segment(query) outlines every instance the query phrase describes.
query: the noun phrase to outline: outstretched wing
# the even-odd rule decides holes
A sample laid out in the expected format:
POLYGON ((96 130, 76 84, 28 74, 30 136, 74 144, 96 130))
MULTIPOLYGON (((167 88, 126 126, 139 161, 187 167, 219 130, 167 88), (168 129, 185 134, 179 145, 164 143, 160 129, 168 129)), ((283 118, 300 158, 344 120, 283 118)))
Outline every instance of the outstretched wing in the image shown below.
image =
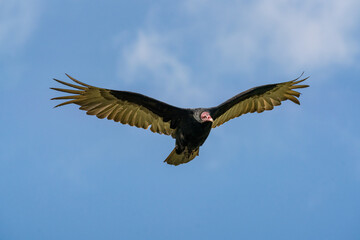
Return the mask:
POLYGON ((214 120, 212 127, 214 128, 230 120, 243 114, 256 112, 260 113, 266 110, 272 110, 274 106, 281 105, 281 101, 290 100, 296 104, 300 104, 299 100, 297 99, 301 94, 293 89, 295 89, 308 87, 310 85, 296 85, 308 79, 308 77, 300 80, 299 79, 301 76, 291 81, 281 83, 265 85, 253 88, 243 92, 237 95, 216 107, 210 108, 210 114, 214 120))
POLYGON ((90 115, 95 115, 101 119, 105 118, 128 125, 146 129, 150 128, 152 132, 174 136, 174 133, 178 123, 179 117, 186 110, 184 109, 175 107, 152 98, 136 93, 124 91, 119 91, 95 87, 81 82, 68 75, 66 75, 78 85, 61 81, 56 79, 53 79, 60 83, 73 88, 74 89, 51 88, 51 89, 67 93, 73 94, 75 95, 64 96, 52 98, 52 100, 68 100, 57 105, 57 107, 73 103, 79 105, 81 110, 85 110, 90 115))

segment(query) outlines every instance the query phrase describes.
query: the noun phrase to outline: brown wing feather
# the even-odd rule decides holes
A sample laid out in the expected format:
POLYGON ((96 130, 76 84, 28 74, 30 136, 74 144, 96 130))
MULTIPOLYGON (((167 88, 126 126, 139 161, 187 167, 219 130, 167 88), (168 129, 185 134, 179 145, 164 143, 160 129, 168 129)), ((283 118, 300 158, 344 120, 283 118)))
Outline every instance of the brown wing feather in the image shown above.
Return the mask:
POLYGON ((281 101, 289 100, 297 104, 301 104, 297 98, 300 96, 300 93, 292 89, 305 88, 310 85, 297 85, 307 79, 309 77, 299 80, 300 77, 294 80, 286 82, 261 86, 250 89, 237 95, 225 102, 216 107, 210 109, 211 114, 214 120, 212 126, 213 128, 217 127, 230 120, 243 114, 256 112, 260 113, 266 110, 272 110, 274 106, 277 106, 281 104, 281 101))
POLYGON ((95 87, 81 82, 67 75, 71 79, 79 85, 72 84, 55 79, 57 82, 76 89, 50 88, 58 91, 73 94, 73 95, 52 98, 52 100, 68 100, 55 106, 57 107, 73 103, 74 104, 80 105, 80 109, 86 111, 88 115, 95 115, 101 119, 105 118, 128 125, 146 129, 150 128, 152 132, 174 136, 175 132, 176 124, 170 122, 176 120, 178 114, 181 114, 182 109, 178 108, 140 94, 128 92, 124 92, 95 87), (144 105, 150 105, 148 106, 143 106, 141 101, 145 101, 144 105))

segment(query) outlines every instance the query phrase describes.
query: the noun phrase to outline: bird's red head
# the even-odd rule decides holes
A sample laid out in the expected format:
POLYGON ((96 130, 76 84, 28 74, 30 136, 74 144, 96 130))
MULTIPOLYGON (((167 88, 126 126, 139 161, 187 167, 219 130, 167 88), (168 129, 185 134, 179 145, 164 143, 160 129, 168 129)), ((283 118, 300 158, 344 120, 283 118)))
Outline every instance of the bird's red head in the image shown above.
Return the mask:
POLYGON ((211 117, 209 112, 205 111, 201 113, 201 121, 204 122, 208 121, 213 122, 213 121, 212 117, 211 117))

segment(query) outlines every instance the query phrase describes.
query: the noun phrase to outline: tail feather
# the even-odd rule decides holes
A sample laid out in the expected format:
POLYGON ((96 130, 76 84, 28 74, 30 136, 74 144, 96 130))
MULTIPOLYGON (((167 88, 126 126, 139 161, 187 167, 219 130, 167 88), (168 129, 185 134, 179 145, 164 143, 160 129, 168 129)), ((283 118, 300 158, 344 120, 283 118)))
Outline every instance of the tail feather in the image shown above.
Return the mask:
POLYGON ((199 155, 199 148, 191 152, 186 148, 185 149, 182 153, 178 154, 176 152, 176 148, 174 148, 167 158, 163 161, 166 162, 169 164, 177 166, 177 165, 181 164, 186 163, 192 160, 197 156, 199 155))

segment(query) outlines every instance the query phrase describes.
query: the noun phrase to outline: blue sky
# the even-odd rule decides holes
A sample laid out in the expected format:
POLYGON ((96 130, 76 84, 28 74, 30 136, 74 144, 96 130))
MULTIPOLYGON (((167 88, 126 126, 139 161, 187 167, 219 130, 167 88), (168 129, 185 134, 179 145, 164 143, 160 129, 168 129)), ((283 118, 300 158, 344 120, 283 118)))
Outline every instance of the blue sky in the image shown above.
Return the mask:
POLYGON ((360 233, 360 116, 358 95, 360 70, 360 2, 356 0, 300 1, 216 1, 212 0, 156 1, 88 1, 0 0, 0 102, 1 106, 0 163, 0 239, 309 239, 359 239, 360 233), (54 109, 55 102, 48 99, 60 95, 48 88, 59 86, 52 78, 67 80, 64 72, 95 86, 139 92, 180 107, 208 107, 216 105, 242 91, 255 86, 294 79, 303 71, 312 77, 306 82, 312 87, 301 90, 301 107, 288 101, 271 111, 244 115, 213 130, 196 159, 187 164, 176 167, 162 163, 174 146, 174 140, 169 137, 89 116, 72 105, 54 109))

